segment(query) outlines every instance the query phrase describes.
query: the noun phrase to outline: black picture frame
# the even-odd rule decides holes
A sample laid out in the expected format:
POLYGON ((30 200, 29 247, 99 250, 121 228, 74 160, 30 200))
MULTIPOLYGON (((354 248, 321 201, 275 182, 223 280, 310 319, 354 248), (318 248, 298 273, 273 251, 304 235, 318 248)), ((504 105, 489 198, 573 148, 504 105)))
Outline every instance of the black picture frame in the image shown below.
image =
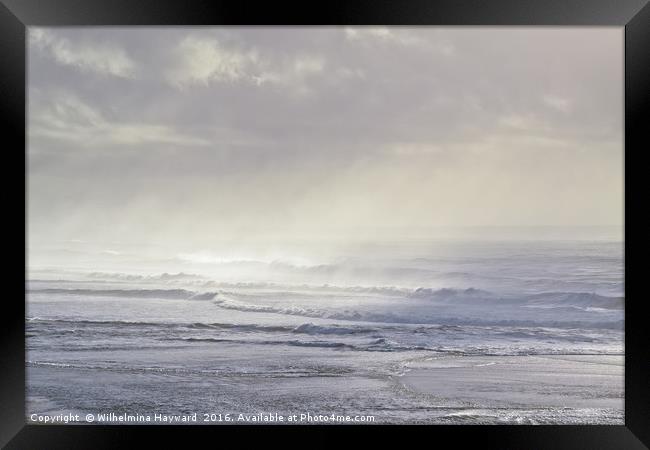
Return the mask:
POLYGON ((293 3, 236 1, 232 0, 177 2, 165 0, 3 0, 0 6, 0 108, 5 145, 3 153, 5 168, 3 179, 4 223, 10 227, 4 238, 15 245, 15 251, 6 254, 5 285, 13 287, 4 293, 2 308, 5 312, 1 332, 0 363, 0 445, 11 449, 130 448, 135 437, 171 444, 187 441, 188 433, 205 435, 213 444, 222 445, 224 433, 235 434, 240 446, 263 430, 273 435, 290 431, 293 444, 305 439, 305 444, 338 445, 337 433, 350 434, 369 427, 374 438, 384 439, 395 433, 416 431, 430 443, 453 442, 454 446, 479 445, 490 448, 511 449, 551 448, 558 449, 642 449, 650 445, 650 344, 643 304, 647 301, 641 281, 645 251, 642 220, 628 220, 628 213, 643 209, 642 183, 644 166, 631 162, 649 148, 643 118, 650 116, 650 11, 648 0, 359 0, 293 3), (62 425, 52 426, 27 425, 25 417, 25 320, 24 283, 21 288, 19 260, 26 262, 26 221, 26 195, 22 197, 17 187, 26 182, 25 59, 27 26, 74 26, 79 25, 419 25, 616 26, 625 28, 625 280, 626 290, 625 325, 625 426, 524 426, 340 426, 256 427, 253 434, 248 426, 223 427, 62 425))

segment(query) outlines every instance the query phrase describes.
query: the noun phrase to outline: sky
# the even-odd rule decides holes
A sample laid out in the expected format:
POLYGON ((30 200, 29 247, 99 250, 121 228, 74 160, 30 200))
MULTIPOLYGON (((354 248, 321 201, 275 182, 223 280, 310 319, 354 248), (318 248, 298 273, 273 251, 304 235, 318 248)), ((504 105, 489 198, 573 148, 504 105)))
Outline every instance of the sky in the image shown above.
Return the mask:
POLYGON ((56 242, 104 242, 163 243, 186 249, 216 248, 223 242, 269 242, 275 240, 334 238, 351 241, 362 237, 393 238, 431 235, 440 228, 546 226, 621 226, 623 219, 623 28, 373 27, 198 27, 192 28, 130 27, 29 28, 28 46, 28 241, 35 246, 56 242))

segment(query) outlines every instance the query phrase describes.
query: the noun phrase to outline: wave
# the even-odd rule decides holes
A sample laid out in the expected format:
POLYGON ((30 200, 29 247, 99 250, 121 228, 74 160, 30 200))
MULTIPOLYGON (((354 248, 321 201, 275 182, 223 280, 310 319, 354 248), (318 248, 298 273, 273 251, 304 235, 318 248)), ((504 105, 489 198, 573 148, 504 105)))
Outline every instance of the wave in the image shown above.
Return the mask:
POLYGON ((143 275, 131 274, 116 272, 92 272, 84 275, 85 277, 93 279, 108 280, 135 281, 158 281, 181 280, 188 280, 205 279, 205 277, 201 275, 181 272, 177 273, 167 273, 167 272, 157 275, 143 275))
MULTIPOLYGON (((385 297, 396 297, 406 300, 424 300, 443 304, 476 305, 488 304, 501 305, 512 305, 536 307, 558 307, 595 308, 615 310, 624 309, 624 296, 609 296, 597 294, 592 292, 554 291, 527 293, 497 293, 473 287, 464 289, 450 288, 439 289, 420 287, 413 289, 390 286, 351 286, 317 285, 280 285, 272 283, 225 283, 203 280, 199 282, 202 289, 192 290, 181 288, 129 289, 53 288, 38 288, 28 287, 28 292, 58 294, 118 297, 176 299, 201 300, 212 300, 228 294, 220 288, 230 288, 236 297, 238 289, 269 289, 274 291, 274 295, 293 296, 299 297, 306 294, 335 293, 339 292, 346 293, 375 295, 385 297), (219 290, 208 290, 216 287, 219 290)), ((249 310, 274 312, 272 307, 264 305, 249 306, 249 310)), ((180 276, 194 276, 181 273, 169 275, 171 281, 180 276)), ((227 302, 222 302, 224 307, 228 307, 227 302)), ((292 314, 288 310, 283 313, 292 314)))
POLYGON ((554 328, 579 328, 584 327, 593 328, 622 329, 624 325, 624 318, 609 320, 593 320, 590 315, 582 320, 559 317, 555 319, 531 319, 527 317, 515 318, 459 317, 439 315, 427 316, 420 313, 394 313, 390 312, 380 313, 365 311, 343 310, 329 310, 291 306, 264 305, 248 303, 223 296, 217 296, 214 300, 214 304, 224 309, 259 313, 259 312, 325 319, 364 322, 373 322, 399 324, 430 324, 453 325, 504 326, 537 327, 542 326, 554 328))
POLYGON ((183 289, 75 289, 53 288, 46 288, 44 289, 29 289, 29 292, 36 293, 79 295, 109 297, 146 298, 171 299, 204 300, 211 300, 218 294, 215 292, 204 292, 200 293, 183 289))
MULTIPOLYGON (((585 334, 586 330, 578 328, 556 328, 537 326, 509 326, 466 324, 412 324, 406 323, 397 325, 381 324, 372 327, 364 325, 341 325, 337 324, 319 325, 310 322, 301 324, 297 326, 287 325, 242 324, 228 323, 213 323, 195 322, 191 323, 177 322, 157 322, 114 320, 97 320, 29 317, 26 320, 30 329, 40 324, 59 324, 80 327, 88 326, 109 327, 156 327, 166 329, 170 328, 194 330, 222 330, 247 333, 274 333, 320 335, 376 335, 399 332, 406 333, 412 336, 417 335, 433 335, 438 336, 447 335, 504 336, 518 338, 552 338, 590 340, 589 333, 585 334)), ((67 332, 76 332, 68 328, 67 332)))
POLYGON ((270 333, 279 332, 296 334, 319 335, 351 335, 375 333, 381 329, 360 326, 322 325, 316 325, 312 323, 306 323, 296 326, 249 324, 217 323, 204 323, 200 322, 188 323, 160 322, 131 321, 117 320, 107 320, 103 321, 99 320, 55 319, 45 319, 38 317, 27 317, 27 322, 33 324, 44 323, 48 323, 72 325, 81 325, 119 327, 150 327, 173 328, 229 330, 239 332, 261 332, 270 333))
POLYGON ((177 327, 184 325, 179 323, 161 322, 130 321, 120 320, 97 320, 75 319, 53 318, 27 317, 27 323, 33 325, 41 323, 46 323, 76 325, 109 326, 130 327, 128 326, 143 327, 177 327))
POLYGON ((346 375, 352 373, 353 369, 346 367, 323 365, 317 364, 298 367, 291 367, 281 366, 280 368, 264 367, 257 370, 251 370, 247 368, 231 367, 208 368, 198 367, 171 367, 128 365, 116 363, 96 364, 85 362, 62 362, 29 360, 25 363, 31 367, 57 368, 108 371, 135 373, 179 374, 208 375, 224 377, 233 377, 237 378, 246 377, 294 378, 301 377, 333 377, 346 375))
POLYGON ((188 345, 197 344, 209 344, 283 346, 327 349, 360 352, 419 352, 423 351, 442 354, 464 356, 489 356, 555 354, 563 355, 570 354, 621 354, 620 350, 605 349, 599 348, 552 347, 493 346, 461 345, 417 344, 400 343, 384 337, 373 339, 367 342, 347 342, 324 340, 278 339, 265 339, 218 337, 175 336, 158 339, 158 345, 91 345, 82 345, 54 347, 48 346, 49 351, 55 348, 59 351, 106 351, 142 349, 169 349, 168 343, 163 345, 161 341, 188 345))
POLYGON ((546 293, 541 293, 528 296, 526 300, 529 305, 545 305, 568 306, 588 308, 617 309, 622 309, 624 306, 624 297, 612 297, 604 296, 593 293, 569 292, 550 292, 546 293))
POLYGON ((385 338, 374 339, 367 343, 351 343, 335 341, 326 341, 322 340, 308 341, 295 339, 285 340, 257 340, 205 337, 182 337, 180 338, 168 338, 167 340, 175 341, 194 342, 207 342, 250 345, 278 345, 304 347, 326 348, 356 351, 384 352, 421 351, 449 352, 439 348, 422 345, 408 345, 396 343, 385 338))
POLYGON ((293 326, 246 324, 214 323, 195 323, 188 325, 188 328, 203 329, 219 329, 246 332, 268 332, 266 333, 278 332, 313 335, 349 335, 373 333, 379 331, 377 328, 371 328, 359 326, 357 327, 348 327, 337 325, 332 325, 324 326, 311 323, 305 323, 297 326, 293 326))
POLYGON ((247 332, 280 332, 296 334, 319 335, 353 335, 375 333, 381 330, 377 328, 372 328, 360 326, 349 326, 349 327, 338 325, 316 325, 312 323, 304 323, 297 326, 293 326, 246 324, 212 323, 193 323, 188 326, 189 328, 206 329, 220 329, 247 332))
POLYGON ((289 340, 258 340, 238 339, 203 337, 185 337, 181 338, 168 338, 167 340, 177 341, 179 340, 189 342, 211 342, 220 343, 243 344, 272 345, 284 345, 306 347, 339 348, 357 349, 357 346, 348 343, 328 341, 311 341, 289 340))
POLYGON ((531 327, 471 325, 442 325, 382 324, 377 326, 303 323, 297 326, 264 324, 148 322, 144 321, 52 319, 29 317, 27 327, 30 348, 64 351, 101 351, 169 348, 163 343, 168 341, 175 346, 196 343, 215 343, 249 345, 275 345, 328 348, 355 351, 380 352, 426 351, 459 354, 485 355, 490 354, 532 354, 536 353, 576 351, 575 344, 588 345, 594 348, 577 349, 586 352, 604 352, 601 344, 621 341, 620 330, 606 330, 580 329, 573 326, 566 328, 531 327), (120 339, 107 342, 108 337, 120 339))
POLYGON ((296 327, 291 331, 294 333, 314 334, 331 335, 342 335, 361 334, 378 332, 380 330, 376 328, 360 327, 347 327, 336 325, 323 326, 321 325, 316 325, 312 323, 306 323, 296 327))
MULTIPOLYGON (((301 304, 282 305, 265 301, 264 294, 257 293, 244 295, 219 291, 196 291, 184 289, 33 289, 28 292, 41 293, 146 299, 150 298, 210 301, 219 308, 246 312, 278 314, 312 318, 377 323, 418 324, 522 326, 545 326, 557 328, 578 327, 620 329, 625 325, 622 315, 625 298, 604 296, 593 293, 575 292, 544 292, 532 294, 513 295, 499 294, 476 288, 460 289, 443 289, 417 288, 387 304, 383 310, 356 307, 357 303, 350 301, 350 307, 327 308, 327 299, 316 297, 311 298, 295 292, 274 293, 283 297, 290 295, 301 297, 301 304)), ((332 327, 319 329, 311 323, 296 331, 290 329, 286 332, 322 334, 354 334, 356 330, 332 327)))
POLYGON ((491 299, 496 296, 490 292, 484 290, 473 288, 461 289, 445 288, 439 289, 423 288, 421 287, 416 289, 409 294, 409 298, 436 300, 452 300, 485 299, 491 299))
POLYGON ((527 305, 531 306, 538 305, 544 305, 562 307, 572 307, 614 309, 622 309, 624 305, 624 297, 617 296, 611 297, 593 293, 577 292, 543 292, 532 294, 519 295, 507 294, 499 294, 475 288, 461 289, 455 289, 445 288, 441 289, 417 288, 407 297, 415 299, 421 299, 449 303, 465 304, 470 303, 493 303, 527 305))

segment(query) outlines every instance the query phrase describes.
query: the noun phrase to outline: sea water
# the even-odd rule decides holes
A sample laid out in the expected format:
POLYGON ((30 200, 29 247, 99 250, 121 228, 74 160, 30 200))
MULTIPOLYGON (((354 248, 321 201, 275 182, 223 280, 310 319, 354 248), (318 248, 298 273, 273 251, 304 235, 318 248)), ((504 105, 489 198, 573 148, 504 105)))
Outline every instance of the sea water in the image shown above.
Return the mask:
POLYGON ((197 423, 231 423, 242 417, 336 416, 369 417, 375 423, 623 423, 624 288, 622 242, 614 240, 473 240, 438 243, 395 243, 353 248, 325 261, 179 259, 154 262, 128 252, 111 254, 111 264, 87 254, 56 265, 49 260, 29 266, 27 288, 27 414, 91 414, 106 422, 120 415, 197 416, 197 423))

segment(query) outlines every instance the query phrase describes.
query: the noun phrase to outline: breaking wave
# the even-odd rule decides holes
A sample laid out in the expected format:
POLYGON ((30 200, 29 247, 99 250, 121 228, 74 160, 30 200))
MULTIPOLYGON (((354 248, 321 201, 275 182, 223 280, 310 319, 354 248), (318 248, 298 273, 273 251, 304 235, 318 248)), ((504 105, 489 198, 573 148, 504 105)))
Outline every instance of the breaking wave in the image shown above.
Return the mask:
MULTIPOLYGON (((611 320, 596 320, 599 307, 605 310, 617 310, 623 307, 623 299, 604 297, 595 295, 577 296, 573 297, 569 294, 560 294, 551 298, 556 301, 548 304, 548 308, 562 308, 573 307, 589 315, 572 321, 567 317, 559 316, 555 319, 532 319, 528 317, 499 318, 475 317, 461 317, 438 314, 433 315, 429 314, 437 311, 426 308, 428 315, 423 315, 422 309, 411 313, 404 311, 398 313, 386 312, 359 311, 347 309, 341 310, 332 310, 312 308, 301 306, 285 306, 254 303, 249 303, 218 294, 214 300, 214 304, 224 309, 248 312, 270 313, 314 318, 351 321, 408 324, 482 325, 515 326, 541 326, 564 328, 569 327, 581 327, 588 323, 589 328, 602 328, 619 329, 623 327, 624 321, 622 317, 611 320), (583 306, 590 298, 594 300, 593 304, 599 306, 583 306), (568 302, 572 299, 579 299, 581 303, 576 306, 568 302), (561 298, 565 298, 567 303, 562 303, 561 298)), ((538 307, 545 304, 536 295, 531 298, 509 301, 525 307, 538 307)), ((443 294, 454 297, 453 290, 448 290, 443 294)), ((484 302, 484 297, 477 297, 478 302, 484 302)), ((464 297, 459 302, 466 302, 468 297, 464 297)), ((502 299, 503 303, 507 305, 509 300, 502 299)), ((472 291, 471 296, 478 295, 472 291)))

